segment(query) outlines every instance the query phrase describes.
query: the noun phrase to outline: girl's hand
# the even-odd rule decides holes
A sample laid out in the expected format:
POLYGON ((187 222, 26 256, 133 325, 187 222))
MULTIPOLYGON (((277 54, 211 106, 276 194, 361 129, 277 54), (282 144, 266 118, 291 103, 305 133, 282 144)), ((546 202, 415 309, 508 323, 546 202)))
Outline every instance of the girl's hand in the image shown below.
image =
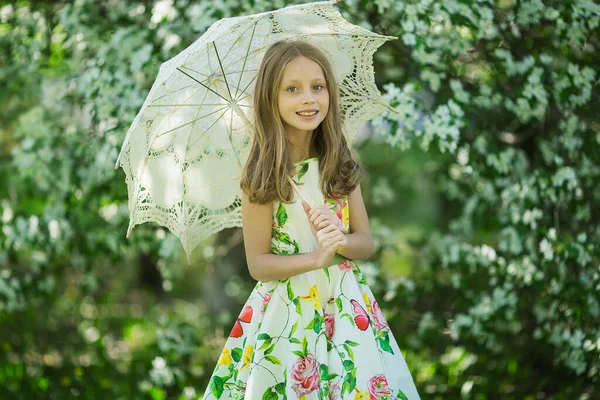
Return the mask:
POLYGON ((335 212, 330 208, 334 205, 327 203, 326 205, 316 206, 310 208, 306 202, 302 201, 302 205, 310 220, 315 229, 318 231, 328 226, 333 225, 343 233, 346 233, 342 221, 335 212))
POLYGON ((317 269, 327 268, 332 265, 335 254, 341 248, 347 245, 347 240, 345 235, 338 229, 332 225, 330 225, 316 232, 319 245, 318 249, 314 250, 316 261, 315 265, 317 269))

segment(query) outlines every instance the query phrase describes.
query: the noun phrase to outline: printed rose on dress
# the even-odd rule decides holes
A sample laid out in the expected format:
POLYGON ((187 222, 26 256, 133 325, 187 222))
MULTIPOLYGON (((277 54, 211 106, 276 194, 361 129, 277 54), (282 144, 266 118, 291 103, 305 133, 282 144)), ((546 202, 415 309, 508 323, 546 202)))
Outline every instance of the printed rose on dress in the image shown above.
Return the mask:
POLYGON ((373 308, 373 318, 377 329, 379 330, 383 329, 388 328, 388 323, 387 323, 383 313, 375 299, 373 299, 372 310, 373 308))
POLYGON ((339 385, 336 384, 335 385, 331 379, 329 382, 328 380, 329 394, 329 400, 339 400, 340 398, 340 393, 341 389, 339 385))
POLYGON ((324 319, 326 330, 327 337, 330 339, 332 338, 335 332, 335 318, 334 313, 328 313, 324 311, 324 319))
POLYGON ((319 364, 314 355, 310 353, 305 357, 297 359, 292 366, 290 374, 293 382, 292 387, 296 394, 299 398, 315 391, 319 386, 319 364))
POLYGON ((266 309, 269 302, 271 298, 271 293, 266 293, 264 296, 262 305, 261 310, 261 315, 264 315, 266 309))
POLYGON ((387 381, 386 377, 382 374, 378 374, 369 379, 368 385, 369 395, 372 400, 386 400, 391 398, 392 394, 387 381))

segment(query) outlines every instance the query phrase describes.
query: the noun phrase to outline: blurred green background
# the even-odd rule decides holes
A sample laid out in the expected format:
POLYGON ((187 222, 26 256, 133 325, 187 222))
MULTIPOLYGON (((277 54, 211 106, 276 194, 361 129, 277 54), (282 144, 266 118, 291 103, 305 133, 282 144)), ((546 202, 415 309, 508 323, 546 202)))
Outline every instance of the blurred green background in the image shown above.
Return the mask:
MULTIPOLYGON (((345 0, 335 6, 349 22, 401 39, 384 44, 375 55, 376 80, 382 94, 401 114, 381 114, 362 131, 355 145, 368 172, 362 187, 377 250, 372 259, 360 263, 402 349, 423 399, 600 399, 600 137, 599 44, 600 6, 592 0, 564 1, 521 0, 437 1, 345 0)), ((254 285, 245 263, 241 229, 226 229, 198 246, 189 267, 178 239, 154 222, 136 226, 130 239, 125 238, 129 218, 124 173, 113 168, 126 132, 154 81, 161 63, 182 51, 218 19, 279 9, 296 1, 105 1, 0 1, 0 356, 0 399, 195 399, 201 397, 234 320, 254 285)))

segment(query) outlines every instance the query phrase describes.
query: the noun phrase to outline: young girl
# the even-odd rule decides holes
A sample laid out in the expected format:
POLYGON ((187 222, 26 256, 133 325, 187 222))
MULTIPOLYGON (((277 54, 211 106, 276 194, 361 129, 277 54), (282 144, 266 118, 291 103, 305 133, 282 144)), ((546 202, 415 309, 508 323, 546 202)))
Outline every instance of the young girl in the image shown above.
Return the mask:
POLYGON ((302 41, 282 42, 274 43, 265 53, 258 73, 254 95, 254 117, 255 129, 252 147, 241 178, 243 234, 249 272, 258 282, 236 320, 212 375, 203 399, 419 399, 411 374, 382 312, 355 260, 366 259, 373 254, 374 246, 359 183, 364 173, 341 130, 339 88, 328 60, 318 48, 302 41))

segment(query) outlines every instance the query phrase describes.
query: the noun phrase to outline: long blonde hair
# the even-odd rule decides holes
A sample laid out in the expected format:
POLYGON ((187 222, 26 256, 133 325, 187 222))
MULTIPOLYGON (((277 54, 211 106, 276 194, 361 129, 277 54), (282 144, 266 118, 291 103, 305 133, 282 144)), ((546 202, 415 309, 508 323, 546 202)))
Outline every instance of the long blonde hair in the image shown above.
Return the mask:
POLYGON ((319 161, 320 188, 324 196, 334 199, 338 199, 350 193, 360 182, 364 172, 353 150, 349 147, 342 131, 339 87, 328 59, 317 47, 302 41, 277 41, 267 49, 258 72, 254 94, 254 128, 252 143, 248 159, 243 169, 240 184, 241 189, 248 195, 250 202, 263 204, 279 200, 287 205, 293 201, 293 189, 288 179, 294 172, 294 167, 278 108, 278 89, 282 79, 284 69, 289 62, 300 56, 306 57, 321 65, 330 97, 328 113, 313 133, 311 147, 316 147, 319 161))

